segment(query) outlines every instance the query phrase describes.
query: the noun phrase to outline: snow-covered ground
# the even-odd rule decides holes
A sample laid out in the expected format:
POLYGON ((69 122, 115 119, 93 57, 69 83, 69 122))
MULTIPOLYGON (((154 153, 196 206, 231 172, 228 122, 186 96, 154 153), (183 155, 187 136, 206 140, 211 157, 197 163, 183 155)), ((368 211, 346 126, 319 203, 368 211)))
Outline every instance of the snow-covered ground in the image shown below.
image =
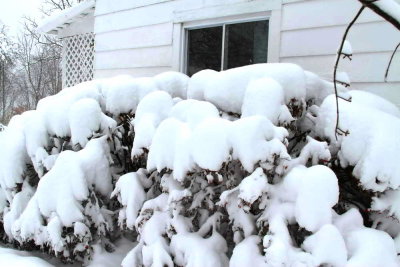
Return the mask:
MULTIPOLYGON (((61 261, 51 256, 37 252, 32 252, 22 251, 15 249, 3 247, 0 247, 0 266, 9 267, 48 267, 52 266, 73 267, 81 266, 81 263, 69 264, 60 263, 61 261)), ((116 244, 116 250, 110 253, 106 251, 99 245, 94 245, 94 251, 93 258, 87 267, 111 267, 120 266, 122 261, 126 255, 136 244, 126 239, 121 239, 116 244)))
POLYGON ((15 249, 5 248, 0 247, 0 262, 1 266, 7 266, 24 267, 28 266, 37 267, 48 267, 53 266, 53 265, 46 261, 27 252, 21 251, 15 249))

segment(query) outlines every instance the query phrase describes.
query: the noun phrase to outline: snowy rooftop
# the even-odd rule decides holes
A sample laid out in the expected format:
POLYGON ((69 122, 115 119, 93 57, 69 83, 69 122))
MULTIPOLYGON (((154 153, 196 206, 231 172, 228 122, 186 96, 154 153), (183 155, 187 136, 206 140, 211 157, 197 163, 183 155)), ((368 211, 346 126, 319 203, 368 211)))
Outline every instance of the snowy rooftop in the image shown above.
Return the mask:
POLYGON ((95 7, 95 0, 88 0, 70 8, 63 10, 56 14, 45 19, 39 24, 37 29, 39 32, 53 34, 58 34, 59 31, 67 27, 73 23, 86 16, 93 15, 95 7))

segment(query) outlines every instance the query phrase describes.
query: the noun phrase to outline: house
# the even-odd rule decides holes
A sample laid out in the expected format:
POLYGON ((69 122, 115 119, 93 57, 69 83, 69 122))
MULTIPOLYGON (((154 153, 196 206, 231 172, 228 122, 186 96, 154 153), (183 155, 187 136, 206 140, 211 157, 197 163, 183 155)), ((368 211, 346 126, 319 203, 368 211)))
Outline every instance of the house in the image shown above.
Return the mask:
MULTIPOLYGON (((336 53, 346 27, 353 18, 361 6, 357 0, 118 0, 88 0, 47 20, 38 28, 43 32, 57 35, 64 40, 63 69, 64 86, 70 86, 76 83, 93 78, 100 78, 123 74, 138 76, 150 76, 169 70, 181 71, 190 75, 201 69, 208 68, 219 70, 260 62, 293 62, 331 81, 336 53)), ((353 88, 371 91, 385 97, 400 106, 400 59, 398 54, 394 57, 387 82, 384 82, 384 76, 391 54, 400 40, 400 31, 366 8, 351 29, 348 38, 353 48, 353 61, 342 60, 339 68, 349 74, 353 88)))

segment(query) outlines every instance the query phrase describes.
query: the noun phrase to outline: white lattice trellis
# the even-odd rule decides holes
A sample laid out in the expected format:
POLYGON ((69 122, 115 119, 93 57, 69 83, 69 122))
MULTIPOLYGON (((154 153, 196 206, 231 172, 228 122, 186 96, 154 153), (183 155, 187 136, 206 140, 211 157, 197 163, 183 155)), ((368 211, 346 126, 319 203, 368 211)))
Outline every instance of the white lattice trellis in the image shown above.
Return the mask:
POLYGON ((63 80, 63 88, 72 86, 79 83, 93 79, 94 51, 94 33, 84 33, 86 34, 81 34, 70 37, 63 38, 63 58, 62 62, 63 80))

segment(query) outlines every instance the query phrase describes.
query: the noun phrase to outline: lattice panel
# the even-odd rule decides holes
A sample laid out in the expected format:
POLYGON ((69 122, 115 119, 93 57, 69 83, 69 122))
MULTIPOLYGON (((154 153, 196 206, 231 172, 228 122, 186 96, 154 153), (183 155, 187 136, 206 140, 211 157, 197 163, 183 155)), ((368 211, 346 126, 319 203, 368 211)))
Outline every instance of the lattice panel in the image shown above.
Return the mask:
POLYGON ((63 58, 62 62, 63 80, 63 88, 70 87, 79 83, 93 79, 94 65, 94 33, 84 33, 86 34, 75 35, 75 36, 63 38, 63 58))

